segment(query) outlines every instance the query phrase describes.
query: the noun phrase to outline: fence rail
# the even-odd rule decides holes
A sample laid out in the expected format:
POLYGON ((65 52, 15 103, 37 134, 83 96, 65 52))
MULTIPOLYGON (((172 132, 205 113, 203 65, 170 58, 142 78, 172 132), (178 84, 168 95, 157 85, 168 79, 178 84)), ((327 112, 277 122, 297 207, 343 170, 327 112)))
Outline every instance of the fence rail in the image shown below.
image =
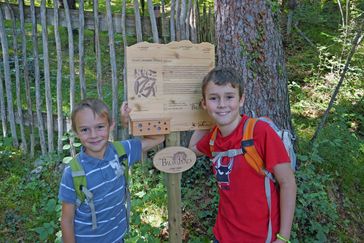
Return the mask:
MULTIPOLYGON (((20 14, 19 6, 15 4, 8 4, 0 1, 0 7, 4 15, 4 19, 11 20, 10 7, 16 17, 20 14)), ((95 30, 95 23, 94 12, 90 11, 84 11, 84 29, 95 30)), ((126 35, 135 36, 136 34, 135 20, 134 16, 126 16, 125 23, 126 35)), ((113 21, 113 29, 115 33, 122 33, 122 13, 113 13, 112 17, 113 21)), ((73 29, 79 29, 80 26, 79 21, 79 10, 75 9, 69 9, 70 15, 71 25, 73 29)), ((143 23, 142 30, 142 34, 148 36, 152 36, 151 26, 149 17, 142 17, 141 23, 143 23)), ((100 31, 108 31, 107 17, 105 13, 98 13, 99 27, 100 31)), ((53 8, 46 8, 46 20, 48 25, 54 25, 54 12, 53 8)), ((67 23, 65 15, 65 10, 59 7, 59 21, 58 25, 63 27, 67 27, 67 23)), ((30 6, 24 6, 24 19, 26 23, 31 23, 31 13, 30 6)), ((41 23, 40 16, 40 7, 35 7, 36 17, 37 23, 41 23)), ((161 35, 162 36, 169 36, 169 29, 167 25, 161 35)), ((161 17, 157 17, 157 23, 161 23, 161 17)), ((158 27, 161 29, 161 26, 158 27)))

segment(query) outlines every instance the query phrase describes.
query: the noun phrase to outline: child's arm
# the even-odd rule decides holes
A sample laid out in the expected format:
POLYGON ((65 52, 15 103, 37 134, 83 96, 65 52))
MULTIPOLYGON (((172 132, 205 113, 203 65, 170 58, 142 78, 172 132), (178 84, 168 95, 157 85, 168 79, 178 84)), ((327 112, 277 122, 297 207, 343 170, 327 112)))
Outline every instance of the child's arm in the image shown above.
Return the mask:
MULTIPOLYGON (((295 209, 296 197, 296 184, 294 175, 289 163, 280 164, 276 165, 273 169, 274 175, 279 184, 280 192, 280 227, 279 234, 288 240, 290 237, 291 228, 295 209)), ((281 240, 277 239, 274 243, 282 242, 281 240)))
POLYGON ((189 149, 190 149, 195 152, 196 155, 198 156, 203 155, 197 148, 197 143, 210 131, 208 130, 195 130, 192 135, 189 144, 189 149))
POLYGON ((129 115, 131 111, 131 108, 128 107, 128 105, 127 101, 123 101, 121 106, 120 109, 120 113, 121 123, 122 127, 126 128, 128 127, 129 119, 129 115))
POLYGON ((63 242, 66 243, 73 243, 75 242, 74 223, 74 219, 75 205, 73 204, 62 202, 62 213, 61 222, 62 234, 63 242))
MULTIPOLYGON (((143 151, 147 151, 157 145, 161 143, 165 140, 165 136, 163 135, 148 135, 150 136, 145 136, 141 138, 142 148, 143 151)), ((131 109, 126 101, 124 101, 121 106, 120 111, 121 123, 123 127, 127 127, 128 125, 129 119, 129 115, 131 111, 131 109)))

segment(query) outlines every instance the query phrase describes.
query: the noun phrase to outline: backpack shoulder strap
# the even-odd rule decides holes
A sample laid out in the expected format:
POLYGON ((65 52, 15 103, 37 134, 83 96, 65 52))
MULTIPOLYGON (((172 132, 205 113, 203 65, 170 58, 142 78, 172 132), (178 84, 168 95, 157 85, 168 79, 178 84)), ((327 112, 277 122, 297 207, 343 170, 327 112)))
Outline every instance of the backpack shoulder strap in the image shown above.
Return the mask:
POLYGON ((86 187, 87 189, 87 182, 85 172, 83 168, 78 159, 78 155, 75 155, 70 162, 70 167, 72 172, 72 176, 74 185, 74 188, 76 192, 77 200, 77 205, 80 205, 85 199, 86 198, 83 192, 82 191, 82 187, 86 187))
POLYGON ((120 164, 125 167, 124 173, 126 180, 127 183, 129 178, 128 172, 129 174, 129 167, 127 159, 127 157, 124 146, 118 141, 113 141, 112 143, 117 152, 119 159, 120 164))
POLYGON ((113 141, 112 143, 114 146, 117 152, 121 166, 125 166, 124 173, 126 186, 125 189, 125 195, 123 203, 125 203, 126 210, 127 232, 129 232, 130 217, 131 203, 131 198, 129 188, 129 170, 128 157, 125 151, 125 149, 123 145, 118 141, 113 141))
POLYGON ((243 130, 242 142, 241 142, 243 153, 244 151, 244 156, 249 165, 261 175, 265 175, 264 171, 263 170, 265 166, 263 161, 256 149, 254 142, 253 136, 254 130, 256 123, 259 119, 257 118, 248 118, 245 122, 243 130))
POLYGON ((214 151, 214 143, 217 135, 218 127, 216 126, 212 129, 212 133, 211 134, 209 143, 210 149, 211 154, 213 155, 214 151))

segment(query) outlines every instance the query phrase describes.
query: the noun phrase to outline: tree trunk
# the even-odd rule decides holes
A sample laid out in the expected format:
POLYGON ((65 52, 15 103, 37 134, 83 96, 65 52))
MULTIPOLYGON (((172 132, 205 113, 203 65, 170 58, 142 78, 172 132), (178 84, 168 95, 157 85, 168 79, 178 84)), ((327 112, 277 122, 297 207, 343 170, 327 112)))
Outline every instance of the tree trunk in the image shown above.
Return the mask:
POLYGON ((241 74, 245 97, 245 101, 243 111, 248 114, 253 111, 257 116, 268 116, 276 122, 280 127, 292 130, 291 121, 291 117, 288 94, 287 80, 281 36, 273 20, 271 10, 271 6, 265 1, 255 1, 215 0, 216 27, 217 48, 218 66, 231 66, 238 70, 241 74))

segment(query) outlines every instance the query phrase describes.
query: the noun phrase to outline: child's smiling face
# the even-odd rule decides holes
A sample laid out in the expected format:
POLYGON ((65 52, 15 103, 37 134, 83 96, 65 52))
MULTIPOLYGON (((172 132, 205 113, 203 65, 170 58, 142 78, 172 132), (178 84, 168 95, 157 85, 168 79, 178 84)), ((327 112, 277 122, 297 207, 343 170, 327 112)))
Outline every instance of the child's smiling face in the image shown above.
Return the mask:
POLYGON ((108 142, 109 138, 109 134, 112 130, 115 123, 109 124, 108 119, 106 116, 103 117, 94 112, 89 108, 85 108, 78 111, 75 117, 76 133, 77 136, 80 140, 85 149, 86 154, 99 159, 103 159, 104 155, 108 142))
POLYGON ((204 93, 203 108, 206 109, 211 118, 213 119, 219 128, 223 136, 227 136, 236 128, 239 123, 241 119, 240 112, 239 113, 240 108, 243 104, 244 99, 239 94, 239 89, 234 87, 229 83, 225 85, 217 85, 210 81, 206 86, 204 93))

